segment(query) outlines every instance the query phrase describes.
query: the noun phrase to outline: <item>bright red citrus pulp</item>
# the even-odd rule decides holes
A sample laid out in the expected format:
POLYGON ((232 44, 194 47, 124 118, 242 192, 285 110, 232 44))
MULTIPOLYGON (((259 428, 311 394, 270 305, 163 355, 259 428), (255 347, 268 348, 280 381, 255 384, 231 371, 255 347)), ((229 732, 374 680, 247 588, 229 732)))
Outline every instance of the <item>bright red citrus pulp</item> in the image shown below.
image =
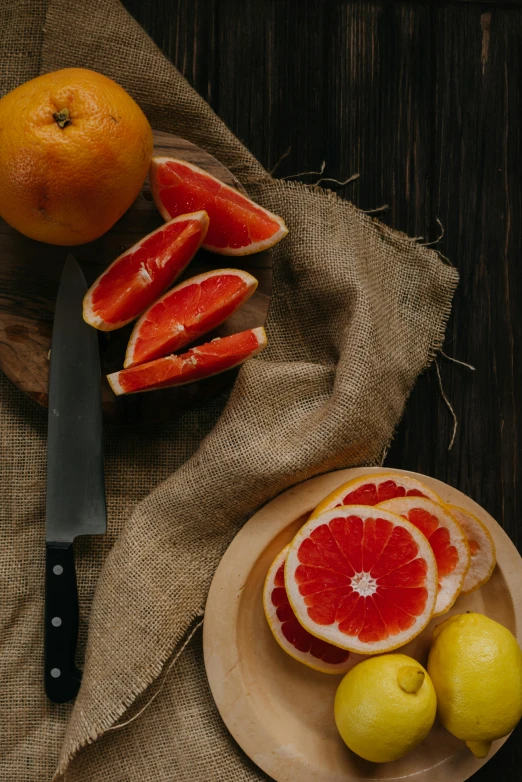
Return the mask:
POLYGON ((124 366, 129 368, 175 352, 218 326, 236 310, 252 295, 257 285, 255 278, 243 271, 223 269, 205 273, 189 279, 166 293, 145 312, 137 323, 131 336, 124 366))
POLYGON ((225 184, 201 169, 184 161, 172 158, 153 158, 150 171, 151 186, 155 202, 165 220, 187 212, 202 209, 208 213, 210 221, 209 229, 203 246, 211 251, 229 255, 249 254, 272 246, 285 236, 288 232, 282 219, 252 201, 237 190, 225 184))
POLYGON ((206 344, 195 347, 183 354, 169 356, 111 374, 107 377, 113 390, 117 395, 181 385, 210 377, 240 364, 260 352, 266 345, 266 336, 263 328, 255 328, 226 337, 216 339, 206 344))

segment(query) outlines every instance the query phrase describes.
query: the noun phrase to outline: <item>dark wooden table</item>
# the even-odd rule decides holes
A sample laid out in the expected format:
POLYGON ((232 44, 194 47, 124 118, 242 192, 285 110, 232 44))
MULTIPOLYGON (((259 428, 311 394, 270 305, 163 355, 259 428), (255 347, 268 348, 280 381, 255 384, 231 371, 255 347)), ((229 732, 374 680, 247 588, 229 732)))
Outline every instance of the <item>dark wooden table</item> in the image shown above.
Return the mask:
MULTIPOLYGON (((475 373, 442 358, 438 359, 444 389, 459 419, 454 447, 448 452, 453 423, 441 395, 434 367, 419 379, 385 464, 426 472, 459 488, 483 505, 518 543, 522 495, 522 481, 517 481, 519 439, 522 435, 522 386, 521 129, 522 5, 513 3, 437 2, 360 2, 337 0, 123 0, 126 6, 198 91, 269 170, 289 147, 276 172, 280 176, 319 169, 325 159, 325 175, 342 180, 357 172, 361 177, 338 191, 365 209, 389 204, 382 220, 413 235, 436 240, 442 223, 445 233, 437 247, 458 267, 461 277, 444 349, 447 354, 474 365, 475 373)), ((522 778, 522 726, 509 742, 473 779, 509 782, 522 778)))

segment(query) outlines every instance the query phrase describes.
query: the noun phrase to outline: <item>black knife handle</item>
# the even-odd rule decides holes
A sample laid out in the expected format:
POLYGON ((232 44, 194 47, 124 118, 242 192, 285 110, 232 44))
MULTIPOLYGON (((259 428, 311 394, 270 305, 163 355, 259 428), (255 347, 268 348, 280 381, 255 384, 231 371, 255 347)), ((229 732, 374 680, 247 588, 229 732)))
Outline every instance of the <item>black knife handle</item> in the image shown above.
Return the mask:
POLYGON ((46 589, 45 612, 44 653, 44 674, 45 690, 49 699, 57 704, 67 702, 76 698, 81 682, 81 672, 76 668, 75 660, 78 632, 78 595, 74 559, 73 544, 46 543, 46 589))

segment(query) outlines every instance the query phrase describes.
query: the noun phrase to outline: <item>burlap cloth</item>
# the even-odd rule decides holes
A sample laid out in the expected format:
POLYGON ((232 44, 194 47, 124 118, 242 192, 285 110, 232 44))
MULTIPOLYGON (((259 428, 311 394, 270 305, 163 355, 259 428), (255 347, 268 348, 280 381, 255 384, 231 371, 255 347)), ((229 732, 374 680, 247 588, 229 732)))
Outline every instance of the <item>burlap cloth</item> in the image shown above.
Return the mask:
POLYGON ((432 251, 384 227, 330 193, 272 179, 164 57, 116 0, 2 0, 0 11, 1 50, 0 95, 41 72, 74 65, 98 69, 124 86, 140 104, 154 127, 186 137, 214 154, 242 180, 253 198, 285 218, 291 233, 274 251, 274 292, 268 323, 269 349, 243 368, 223 414, 223 399, 191 412, 167 426, 106 432, 109 531, 105 538, 84 539, 78 546, 82 650, 88 633, 82 687, 75 705, 50 705, 42 690, 42 644, 45 445, 45 413, 2 379, 0 385, 1 485, 0 782, 48 782, 57 768, 67 782, 143 782, 265 779, 227 735, 209 693, 202 661, 200 628, 195 632, 150 707, 126 727, 114 730, 115 724, 129 719, 159 686, 157 679, 201 617, 211 577, 229 541, 253 511, 286 487, 323 471, 377 462, 393 434, 414 381, 440 347, 458 274, 432 251))

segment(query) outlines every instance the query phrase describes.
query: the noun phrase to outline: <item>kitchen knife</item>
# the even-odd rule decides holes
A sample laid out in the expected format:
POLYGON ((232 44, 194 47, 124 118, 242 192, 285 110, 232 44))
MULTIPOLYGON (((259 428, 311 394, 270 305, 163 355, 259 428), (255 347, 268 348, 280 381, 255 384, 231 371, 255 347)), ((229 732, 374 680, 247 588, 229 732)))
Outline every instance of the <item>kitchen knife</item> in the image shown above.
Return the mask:
POLYGON ((97 331, 83 321, 81 304, 88 286, 74 255, 68 254, 60 281, 55 310, 50 360, 48 426, 46 524, 46 597, 45 601, 44 670, 45 691, 50 700, 60 703, 74 699, 80 687, 81 673, 76 667, 75 658, 78 630, 78 598, 73 550, 73 540, 80 535, 104 534, 106 530, 106 512, 103 464, 101 386, 101 374, 97 331))

